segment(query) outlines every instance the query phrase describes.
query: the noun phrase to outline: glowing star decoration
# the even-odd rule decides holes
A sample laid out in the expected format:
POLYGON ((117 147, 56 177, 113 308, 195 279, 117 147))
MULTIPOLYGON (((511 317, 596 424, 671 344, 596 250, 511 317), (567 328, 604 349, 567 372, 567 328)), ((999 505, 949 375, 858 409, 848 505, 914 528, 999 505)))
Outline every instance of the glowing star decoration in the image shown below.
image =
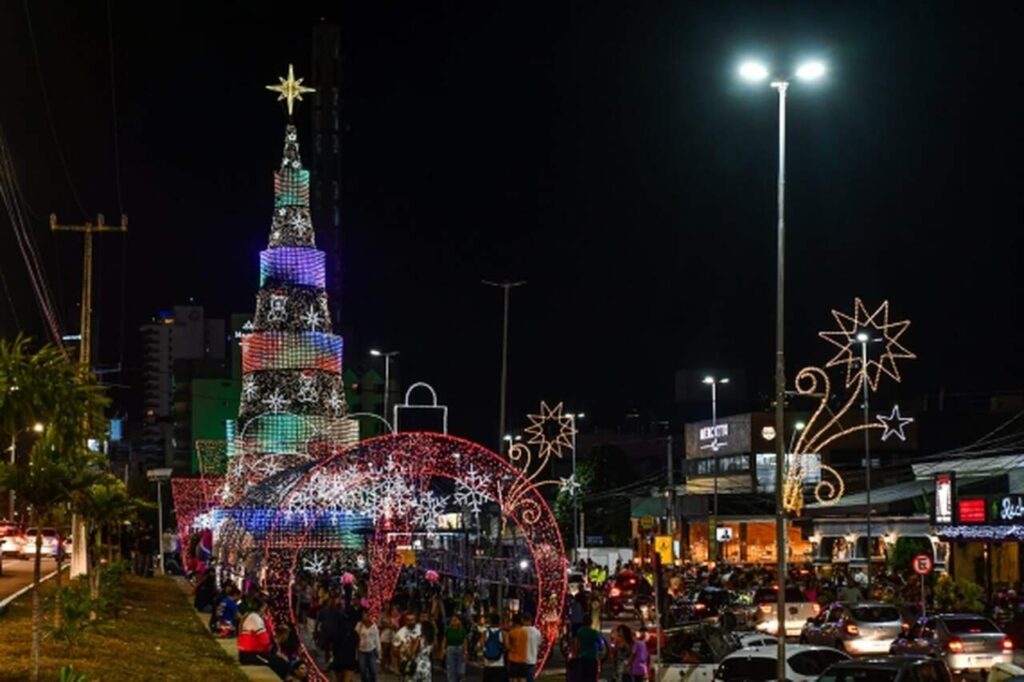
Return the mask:
POLYGON ((860 298, 855 298, 853 316, 833 309, 832 314, 839 326, 839 330, 819 332, 819 336, 840 349, 824 367, 845 367, 847 388, 851 386, 863 376, 872 391, 877 391, 880 378, 883 373, 898 383, 901 379, 896 359, 916 359, 915 355, 898 341, 910 325, 910 320, 889 321, 889 302, 884 300, 874 312, 869 312, 860 298), (861 333, 865 333, 872 339, 867 343, 880 342, 884 345, 877 359, 869 357, 865 367, 860 367, 861 361, 860 341, 856 337, 861 333))
POLYGON ((894 405, 892 410, 889 416, 879 415, 875 418, 883 425, 884 429, 881 438, 882 441, 887 441, 890 437, 895 436, 901 441, 906 442, 906 436, 904 432, 905 427, 914 422, 914 418, 901 416, 899 405, 894 405))
POLYGON ((576 478, 575 473, 566 478, 559 478, 560 483, 559 488, 560 492, 566 493, 571 497, 575 497, 582 486, 576 478))
POLYGON ((293 115, 293 104, 295 100, 302 101, 302 95, 308 93, 315 92, 314 88, 307 87, 302 85, 303 78, 295 79, 294 74, 293 65, 289 64, 287 79, 279 77, 279 85, 266 85, 266 89, 279 93, 278 101, 285 100, 289 116, 293 115))
MULTIPOLYGON (((787 470, 783 489, 784 507, 788 512, 801 513, 804 502, 804 484, 807 473, 807 458, 799 455, 818 455, 836 441, 857 432, 873 429, 884 429, 883 439, 894 433, 902 439, 905 423, 896 408, 889 418, 879 417, 878 422, 864 423, 856 419, 857 410, 851 411, 866 388, 876 391, 883 373, 898 383, 901 379, 895 360, 917 358, 899 342, 910 324, 909 320, 894 322, 889 321, 889 302, 885 301, 871 313, 860 299, 855 298, 853 315, 833 310, 832 314, 839 325, 839 330, 819 333, 820 337, 839 348, 839 352, 823 367, 804 367, 797 374, 795 383, 797 396, 816 399, 818 403, 797 440, 787 470), (862 367, 860 341, 856 338, 862 332, 884 344, 877 360, 869 359, 862 367), (833 395, 831 379, 825 369, 845 366, 845 394, 833 395), (897 419, 895 429, 889 422, 897 419)), ((836 504, 845 492, 845 483, 837 470, 820 463, 821 480, 814 486, 814 496, 820 505, 836 504)))
POLYGON ((543 400, 540 405, 540 413, 526 415, 531 423, 523 432, 529 435, 528 444, 538 445, 538 455, 542 460, 552 456, 562 458, 562 448, 573 448, 572 438, 576 433, 573 416, 563 414, 563 404, 560 402, 553 407, 549 407, 543 400))
POLYGON ((309 330, 314 331, 318 329, 323 323, 323 317, 321 312, 315 309, 315 307, 311 305, 303 316, 303 323, 307 326, 309 330))
POLYGON ((290 403, 291 401, 285 398, 281 393, 280 388, 275 388, 273 393, 262 401, 266 405, 271 412, 278 413, 283 412, 290 403))
POLYGON ((304 570, 316 576, 319 576, 326 572, 329 562, 327 558, 314 551, 310 556, 303 560, 302 565, 304 570))

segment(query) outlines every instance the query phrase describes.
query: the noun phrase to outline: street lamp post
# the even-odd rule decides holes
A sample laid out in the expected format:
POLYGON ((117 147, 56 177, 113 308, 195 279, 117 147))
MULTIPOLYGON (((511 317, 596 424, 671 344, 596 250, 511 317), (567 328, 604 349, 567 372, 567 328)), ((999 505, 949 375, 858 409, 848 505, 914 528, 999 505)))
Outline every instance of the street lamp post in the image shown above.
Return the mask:
MULTIPOLYGON (((717 384, 729 384, 729 378, 717 378, 713 376, 707 376, 703 379, 703 383, 710 386, 711 390, 712 416, 712 452, 714 488, 713 497, 713 515, 715 530, 717 534, 717 524, 719 512, 718 502, 719 482, 719 462, 717 453, 718 445, 716 428, 717 424, 717 384)), ((713 559, 717 561, 719 554, 719 543, 714 538, 715 555, 713 559)), ((709 536, 709 542, 713 540, 709 536)))
POLYGON ((173 473, 173 468, 156 468, 147 470, 146 474, 148 479, 152 482, 156 482, 157 486, 158 516, 158 538, 157 542, 159 559, 159 568, 161 576, 165 574, 165 566, 163 548, 163 516, 162 493, 162 483, 170 480, 173 473))
POLYGON ((390 422, 390 416, 388 411, 389 407, 390 383, 390 368, 391 358, 398 355, 400 351, 382 351, 375 349, 371 349, 370 354, 375 357, 384 357, 385 361, 385 374, 382 416, 390 422))
MULTIPOLYGON (((585 545, 580 535, 578 501, 578 492, 576 487, 570 488, 572 496, 573 522, 573 550, 572 555, 574 564, 577 560, 578 549, 585 545)), ((577 425, 577 420, 585 417, 585 413, 569 413, 567 416, 571 418, 572 448, 572 473, 571 475, 573 482, 579 484, 576 478, 577 425)))
POLYGON ((861 349, 862 395, 864 445, 865 469, 866 513, 866 573, 867 577, 866 588, 866 597, 871 600, 872 579, 871 572, 872 550, 872 517, 871 494, 871 476, 870 431, 867 427, 869 423, 869 383, 867 379, 867 344, 873 340, 867 332, 858 332, 855 338, 860 343, 861 349))
MULTIPOLYGON (((778 629, 777 678, 781 680, 786 678, 785 630, 786 540, 786 516, 784 506, 784 460, 785 456, 784 427, 785 379, 784 346, 784 329, 785 175, 786 96, 790 83, 788 79, 777 78, 770 80, 770 86, 778 92, 778 166, 777 189, 777 255, 776 304, 775 413, 776 449, 775 483, 776 503, 776 548, 778 595, 776 606, 776 617, 778 629)), ((770 76, 767 66, 757 62, 749 61, 741 65, 739 70, 740 76, 749 81, 763 81, 770 76)), ((819 79, 825 75, 826 67, 822 62, 812 61, 800 65, 795 72, 798 79, 809 81, 819 79)))

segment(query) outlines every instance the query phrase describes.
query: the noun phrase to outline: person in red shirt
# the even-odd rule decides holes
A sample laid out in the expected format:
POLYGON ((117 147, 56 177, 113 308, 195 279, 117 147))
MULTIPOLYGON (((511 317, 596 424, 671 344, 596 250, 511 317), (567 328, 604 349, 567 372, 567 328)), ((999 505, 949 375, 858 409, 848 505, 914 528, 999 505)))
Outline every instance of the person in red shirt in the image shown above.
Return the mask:
POLYGON ((252 610, 242 619, 237 640, 239 656, 239 662, 244 665, 268 665, 270 656, 272 652, 272 640, 267 624, 267 606, 264 602, 256 600, 251 604, 252 610))

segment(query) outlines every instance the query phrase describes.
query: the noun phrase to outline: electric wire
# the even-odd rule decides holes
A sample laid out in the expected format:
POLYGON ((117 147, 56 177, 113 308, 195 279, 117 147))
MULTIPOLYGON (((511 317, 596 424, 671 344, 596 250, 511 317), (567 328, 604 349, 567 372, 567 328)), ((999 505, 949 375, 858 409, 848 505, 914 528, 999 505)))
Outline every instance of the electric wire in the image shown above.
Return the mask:
POLYGON ((28 0, 24 0, 24 6, 37 77, 43 97, 44 107, 51 134, 64 175, 70 189, 72 196, 84 219, 88 221, 89 217, 80 199, 76 188, 73 182, 62 148, 60 144, 52 114, 48 93, 43 76, 28 0))

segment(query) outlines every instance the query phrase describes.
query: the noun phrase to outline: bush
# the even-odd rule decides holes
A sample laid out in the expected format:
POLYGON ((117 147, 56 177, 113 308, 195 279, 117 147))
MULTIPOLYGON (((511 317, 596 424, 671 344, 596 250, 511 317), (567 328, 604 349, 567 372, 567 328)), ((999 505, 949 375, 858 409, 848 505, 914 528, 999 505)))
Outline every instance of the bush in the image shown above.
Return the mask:
POLYGON ((125 562, 114 562, 101 567, 99 575, 100 593, 100 602, 99 607, 110 612, 114 618, 118 618, 125 597, 124 592, 124 579, 127 572, 127 568, 125 562))
POLYGON ((984 611, 984 604, 981 598, 984 592, 983 588, 976 583, 961 577, 954 581, 948 574, 942 574, 936 582, 934 591, 936 607, 941 611, 981 613, 984 611))
POLYGON ((46 638, 62 641, 69 647, 75 644, 84 630, 88 627, 90 613, 93 608, 93 602, 89 595, 88 589, 83 585, 68 585, 61 588, 61 603, 60 607, 62 624, 58 627, 51 625, 46 626, 46 638))

